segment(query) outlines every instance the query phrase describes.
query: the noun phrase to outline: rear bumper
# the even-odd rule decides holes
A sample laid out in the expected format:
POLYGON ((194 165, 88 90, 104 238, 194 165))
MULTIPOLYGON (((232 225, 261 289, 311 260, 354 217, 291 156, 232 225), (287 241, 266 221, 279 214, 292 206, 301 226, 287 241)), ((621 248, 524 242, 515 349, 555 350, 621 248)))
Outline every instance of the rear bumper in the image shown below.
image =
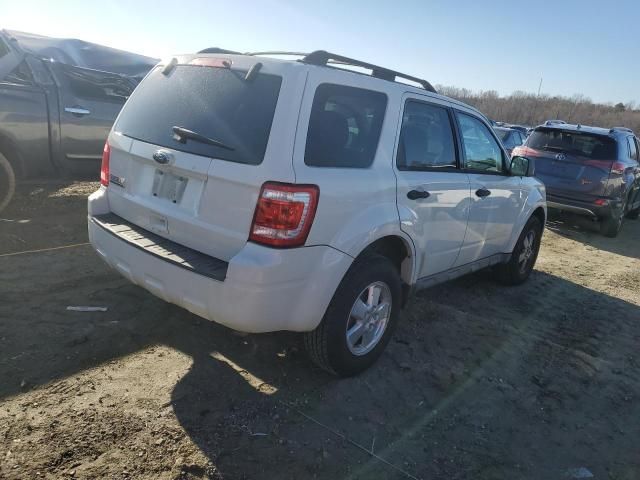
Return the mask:
POLYGON ((224 280, 217 280, 184 268, 134 246, 106 229, 94 220, 92 213, 104 213, 104 207, 97 210, 91 202, 107 201, 104 192, 98 191, 89 198, 89 239, 94 248, 104 261, 131 281, 166 301, 182 307, 197 315, 237 330, 255 333, 281 330, 302 331, 312 331, 320 322, 335 290, 352 262, 351 257, 328 246, 318 246, 279 250, 249 243, 229 261, 224 280))
POLYGON ((599 206, 592 203, 575 200, 557 196, 547 193, 547 204, 548 208, 554 209, 597 218, 603 218, 611 216, 613 212, 613 208, 618 206, 619 202, 620 201, 610 200, 608 204, 599 206))

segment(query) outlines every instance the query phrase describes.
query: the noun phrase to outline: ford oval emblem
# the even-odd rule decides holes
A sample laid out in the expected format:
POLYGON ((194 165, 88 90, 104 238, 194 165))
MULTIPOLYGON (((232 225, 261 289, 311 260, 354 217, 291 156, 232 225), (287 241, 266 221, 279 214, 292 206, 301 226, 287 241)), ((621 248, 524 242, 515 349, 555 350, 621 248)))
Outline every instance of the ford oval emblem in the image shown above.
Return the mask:
POLYGON ((171 152, 164 150, 157 150, 153 155, 153 159, 158 163, 164 165, 169 164, 173 158, 173 156, 171 152))
POLYGON ((559 153, 555 156, 556 160, 562 161, 566 159, 566 155, 563 153, 559 153))

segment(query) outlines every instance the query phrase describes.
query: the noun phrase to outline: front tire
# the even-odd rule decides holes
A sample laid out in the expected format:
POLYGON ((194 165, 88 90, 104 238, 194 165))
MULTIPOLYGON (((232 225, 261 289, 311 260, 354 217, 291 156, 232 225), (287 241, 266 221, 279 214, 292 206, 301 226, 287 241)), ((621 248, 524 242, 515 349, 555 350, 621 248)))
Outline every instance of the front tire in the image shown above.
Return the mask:
POLYGON ((498 280, 502 283, 508 285, 518 285, 524 283, 529 277, 537 259, 541 243, 543 228, 541 221, 533 215, 528 221, 522 231, 514 249, 508 262, 497 267, 498 280))
POLYGON ((15 191, 15 174, 8 160, 0 152, 0 212, 10 203, 15 191))
POLYGON ((387 257, 371 254, 356 260, 339 285, 320 324, 314 331, 304 334, 304 343, 312 361, 327 372, 343 377, 351 376, 362 372, 374 363, 382 353, 388 343, 399 319, 401 299, 401 280, 397 269, 387 257))

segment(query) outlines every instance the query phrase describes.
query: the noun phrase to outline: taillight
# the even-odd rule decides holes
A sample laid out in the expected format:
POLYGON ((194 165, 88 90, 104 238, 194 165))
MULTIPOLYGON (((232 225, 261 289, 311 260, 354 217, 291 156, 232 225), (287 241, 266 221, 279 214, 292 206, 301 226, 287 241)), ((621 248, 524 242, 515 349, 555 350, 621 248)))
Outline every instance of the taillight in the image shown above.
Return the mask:
POLYGON ((623 174, 625 172, 626 166, 624 163, 620 162, 614 162, 612 166, 611 167, 611 173, 619 174, 623 174))
POLYGON ((101 169, 100 174, 100 184, 106 187, 109 185, 109 176, 110 148, 108 142, 105 142, 102 157, 101 169))
POLYGON ((249 238, 253 242, 276 247, 296 247, 304 244, 306 240, 314 218, 319 198, 319 188, 314 185, 305 185, 283 184, 272 182, 266 182, 262 187, 254 215, 249 238))
POLYGON ((596 205, 601 206, 607 205, 609 201, 607 200, 609 199, 598 198, 600 199, 596 199, 593 203, 596 205))

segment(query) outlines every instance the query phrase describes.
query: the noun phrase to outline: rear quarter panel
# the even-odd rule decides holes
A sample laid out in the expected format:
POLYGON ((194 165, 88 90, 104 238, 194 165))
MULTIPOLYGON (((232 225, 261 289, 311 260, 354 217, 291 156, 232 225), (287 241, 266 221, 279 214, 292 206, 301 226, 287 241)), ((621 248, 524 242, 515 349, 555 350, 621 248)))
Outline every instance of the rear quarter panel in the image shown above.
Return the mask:
POLYGON ((408 248, 413 252, 413 242, 400 229, 396 198, 396 180, 392 165, 395 139, 401 105, 402 91, 383 87, 387 82, 369 77, 311 66, 299 118, 293 160, 296 182, 314 184, 320 186, 320 197, 317 211, 306 245, 329 245, 355 258, 369 245, 376 240, 389 235, 396 235, 403 239, 408 248), (366 168, 340 168, 307 166, 304 161, 308 125, 314 96, 317 87, 325 82, 367 89, 385 93, 387 97, 387 106, 378 146, 372 165, 366 168))

